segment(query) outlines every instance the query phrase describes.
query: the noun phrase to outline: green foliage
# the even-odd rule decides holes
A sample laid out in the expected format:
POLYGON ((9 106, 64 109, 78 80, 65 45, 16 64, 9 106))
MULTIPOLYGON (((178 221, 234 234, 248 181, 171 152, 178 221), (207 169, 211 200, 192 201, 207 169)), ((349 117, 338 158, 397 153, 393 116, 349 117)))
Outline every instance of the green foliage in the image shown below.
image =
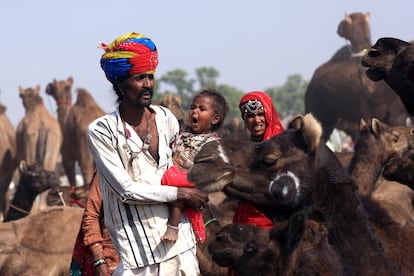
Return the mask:
POLYGON ((286 83, 282 86, 277 86, 266 89, 264 91, 270 95, 278 112, 281 117, 285 117, 304 113, 304 97, 308 82, 303 79, 301 75, 296 74, 288 76, 286 83))
MULTIPOLYGON (((217 79, 220 74, 215 68, 209 67, 200 67, 195 69, 196 79, 190 78, 186 72, 180 69, 169 71, 156 80, 154 100, 157 101, 165 94, 178 94, 182 100, 182 106, 185 111, 188 111, 193 98, 200 90, 207 88, 215 89, 221 92, 225 98, 229 107, 229 111, 226 118, 226 122, 230 122, 234 118, 240 119, 240 112, 238 106, 240 100, 245 92, 228 84, 218 84, 217 79)), ((263 90, 270 95, 281 118, 292 115, 304 112, 304 95, 308 82, 302 79, 301 75, 290 75, 283 86, 276 86, 263 90)))

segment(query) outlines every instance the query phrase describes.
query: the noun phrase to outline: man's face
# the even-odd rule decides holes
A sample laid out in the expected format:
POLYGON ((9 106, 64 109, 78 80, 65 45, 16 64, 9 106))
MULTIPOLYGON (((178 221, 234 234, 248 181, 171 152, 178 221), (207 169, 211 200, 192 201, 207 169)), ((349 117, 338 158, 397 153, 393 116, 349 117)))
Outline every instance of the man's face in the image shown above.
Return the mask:
POLYGON ((128 101, 134 105, 138 107, 146 107, 150 105, 152 100, 153 95, 154 81, 154 74, 143 73, 137 74, 130 77, 126 80, 122 90, 125 95, 123 100, 128 101))

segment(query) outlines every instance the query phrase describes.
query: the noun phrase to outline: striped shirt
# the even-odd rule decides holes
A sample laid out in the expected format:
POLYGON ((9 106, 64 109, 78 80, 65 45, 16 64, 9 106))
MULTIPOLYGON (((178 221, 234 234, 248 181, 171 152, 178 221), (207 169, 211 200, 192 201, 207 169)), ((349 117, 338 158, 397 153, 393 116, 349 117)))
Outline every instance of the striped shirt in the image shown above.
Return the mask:
POLYGON ((170 146, 178 136, 179 126, 177 120, 170 110, 160 106, 151 105, 151 109, 156 113, 155 117, 159 139, 158 149, 159 157, 158 164, 153 158, 143 147, 143 142, 132 128, 126 124, 130 137, 126 138, 124 126, 118 110, 97 119, 90 124, 88 130, 88 144, 98 169, 104 209, 105 223, 123 263, 124 269, 133 269, 158 263, 173 257, 185 251, 195 247, 195 237, 191 226, 186 217, 182 216, 179 226, 179 236, 177 242, 161 242, 161 236, 166 232, 168 216, 168 207, 165 203, 177 200, 177 187, 161 185, 161 179, 166 169, 172 165, 172 152, 170 146))

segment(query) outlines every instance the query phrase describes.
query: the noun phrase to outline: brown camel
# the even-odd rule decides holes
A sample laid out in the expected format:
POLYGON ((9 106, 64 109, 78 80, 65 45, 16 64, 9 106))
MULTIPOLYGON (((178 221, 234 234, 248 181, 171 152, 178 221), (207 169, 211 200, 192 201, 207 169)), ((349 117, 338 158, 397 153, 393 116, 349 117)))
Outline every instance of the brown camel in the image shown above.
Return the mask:
POLYGON ((391 127, 375 118, 368 124, 363 120, 361 120, 360 129, 360 135, 356 141, 354 149, 355 151, 349 166, 349 172, 358 187, 358 193, 362 196, 368 197, 378 202, 387 212, 389 216, 396 222, 402 225, 414 225, 414 191, 396 182, 387 181, 380 177, 384 166, 394 157, 413 146, 414 142, 414 128, 402 126, 391 127))
POLYGON ((60 155, 60 149, 62 142, 62 133, 60 129, 58 121, 54 118, 46 108, 40 95, 40 87, 39 85, 35 88, 30 88, 24 89, 19 86, 19 94, 22 99, 23 105, 25 109, 25 115, 18 124, 16 132, 17 152, 17 158, 18 162, 25 160, 28 166, 38 164, 48 171, 55 171, 60 155))
POLYGON ((288 221, 278 223, 270 230, 261 229, 252 225, 244 224, 231 224, 224 227, 217 233, 216 238, 209 244, 209 251, 216 262, 225 267, 230 266, 242 276, 261 275, 344 275, 345 270, 335 249, 329 242, 327 227, 322 218, 314 219, 308 218, 308 212, 299 212, 292 215, 288 221))
POLYGON ((5 217, 4 222, 16 220, 27 216, 31 211, 34 200, 39 194, 49 189, 58 187, 60 183, 59 175, 55 172, 50 172, 45 170, 38 164, 27 166, 24 160, 19 165, 20 175, 20 179, 15 193, 11 202, 7 213, 5 217))
POLYGON ((347 122, 348 133, 354 140, 359 133, 358 125, 361 118, 368 120, 374 117, 390 125, 404 125, 407 117, 409 116, 399 98, 385 82, 374 82, 367 78, 364 68, 361 64, 362 55, 371 47, 371 38, 369 24, 370 14, 352 13, 340 22, 338 29, 338 34, 351 42, 349 47, 340 49, 332 59, 321 65, 316 69, 305 93, 305 113, 311 113, 321 122, 323 129, 323 139, 327 141, 334 127, 340 128, 338 122, 347 122), (354 130, 350 132, 352 124, 354 130))
POLYGON ((405 107, 409 114, 414 115, 414 69, 413 65, 414 57, 414 47, 412 43, 395 38, 386 37, 384 38, 380 38, 369 50, 362 59, 362 65, 368 68, 365 74, 373 81, 379 81, 384 80, 395 92, 401 99, 405 107))
POLYGON ((182 108, 182 101, 179 95, 178 95, 167 93, 157 102, 154 104, 158 104, 168 108, 175 116, 179 122, 181 127, 185 126, 183 125, 188 125, 188 115, 186 111, 182 108))
POLYGON ((6 113, 6 107, 0 102, 0 221, 2 221, 4 213, 7 208, 8 203, 8 199, 7 192, 15 170, 17 165, 16 157, 17 153, 16 144, 15 129, 11 122, 6 113))
POLYGON ((69 77, 67 80, 55 81, 49 83, 46 89, 46 93, 54 98, 57 104, 58 120, 64 136, 63 143, 61 149, 63 166, 69 182, 72 187, 76 187, 76 175, 75 168, 77 162, 80 168, 84 184, 87 190, 93 174, 94 168, 94 163, 93 158, 88 149, 86 137, 87 126, 95 119, 105 114, 93 98, 89 92, 81 88, 77 89, 77 101, 72 106, 72 92, 73 78, 69 77))
POLYGON ((197 188, 207 191, 223 190, 226 194, 254 204, 264 213, 276 221, 289 219, 293 213, 309 208, 314 208, 320 211, 326 222, 329 233, 330 243, 334 246, 347 275, 399 275, 397 268, 390 260, 381 246, 381 241, 373 232, 358 194, 356 184, 347 174, 334 154, 324 145, 322 137, 322 126, 309 114, 304 116, 298 116, 290 122, 287 130, 265 142, 259 143, 225 140, 217 141, 205 144, 195 158, 194 163, 189 172, 189 180, 196 183, 197 188))
POLYGON ((67 207, 51 207, 18 220, 5 223, 0 223, 0 275, 59 275, 64 276, 68 275, 72 255, 72 251, 79 228, 83 212, 83 208, 67 207))
POLYGON ((391 127, 377 119, 373 118, 368 125, 363 119, 360 123, 360 134, 355 143, 354 149, 354 153, 349 166, 349 172, 357 184, 359 194, 366 196, 371 195, 376 188, 375 185, 383 167, 390 159, 407 149, 414 146, 414 128, 406 126, 397 126, 391 127))

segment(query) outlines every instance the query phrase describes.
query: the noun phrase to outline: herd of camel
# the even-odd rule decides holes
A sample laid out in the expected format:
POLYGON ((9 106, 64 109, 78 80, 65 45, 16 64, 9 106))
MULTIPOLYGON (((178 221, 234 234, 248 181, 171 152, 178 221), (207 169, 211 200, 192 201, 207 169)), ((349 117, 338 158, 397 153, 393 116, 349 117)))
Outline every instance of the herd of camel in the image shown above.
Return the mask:
MULTIPOLYGON (((227 275, 226 267, 230 266, 241 275, 372 275, 412 275, 414 271, 413 255, 414 199, 414 129, 405 125, 406 117, 414 114, 414 49, 411 43, 394 38, 381 38, 372 46, 369 25, 369 13, 354 13, 346 16, 338 26, 338 34, 348 40, 350 44, 338 50, 330 60, 316 69, 305 95, 306 115, 294 118, 284 133, 260 145, 230 139, 231 133, 220 141, 206 145, 197 157, 188 177, 201 189, 211 194, 210 207, 204 211, 205 220, 213 222, 206 226, 208 238, 198 249, 202 275, 227 275), (245 225, 231 224, 231 215, 239 199, 253 203, 276 222, 270 231, 245 225), (331 153, 324 145, 334 127, 346 130, 355 140, 353 153, 331 153)), ((83 212, 82 205, 76 207, 60 206, 31 211, 35 198, 48 190, 60 191, 60 163, 72 188, 76 187, 75 167, 79 166, 84 184, 90 182, 94 168, 93 160, 87 149, 86 128, 91 121, 104 113, 88 91, 78 87, 74 104, 72 97, 73 77, 63 80, 53 80, 44 91, 55 99, 57 106, 57 119, 49 113, 40 94, 40 86, 18 90, 26 113, 15 130, 6 114, 6 107, 0 105, 0 208, 4 222, 0 224, 0 275, 67 275, 73 247, 83 212), (18 184, 14 197, 9 201, 9 184, 17 175, 18 184)), ((187 120, 178 98, 168 95, 162 103, 172 109, 178 119, 187 120)), ((61 197, 62 205, 75 194, 73 190, 69 197, 61 197)))

